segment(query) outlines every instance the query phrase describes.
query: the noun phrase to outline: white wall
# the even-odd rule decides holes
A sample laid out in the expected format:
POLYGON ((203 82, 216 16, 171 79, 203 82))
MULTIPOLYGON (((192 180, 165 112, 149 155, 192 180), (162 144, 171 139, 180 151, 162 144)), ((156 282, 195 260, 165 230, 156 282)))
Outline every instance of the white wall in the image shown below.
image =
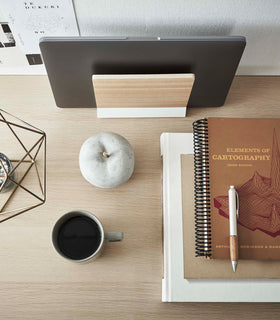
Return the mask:
POLYGON ((239 74, 248 75, 280 75, 280 0, 73 0, 75 7, 81 35, 111 35, 166 36, 211 35, 244 35, 247 39, 247 45, 238 72, 239 74))
POLYGON ((238 73, 252 75, 280 75, 280 0, 74 0, 75 7, 81 35, 122 35, 155 36, 221 35, 244 35, 247 39, 247 44, 238 73))

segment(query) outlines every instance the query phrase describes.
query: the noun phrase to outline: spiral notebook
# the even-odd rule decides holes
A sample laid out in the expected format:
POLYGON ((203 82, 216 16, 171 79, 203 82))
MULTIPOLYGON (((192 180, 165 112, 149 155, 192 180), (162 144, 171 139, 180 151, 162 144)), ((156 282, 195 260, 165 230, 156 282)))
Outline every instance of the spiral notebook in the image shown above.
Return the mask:
POLYGON ((194 214, 195 210, 194 199, 194 184, 189 182, 194 182, 194 156, 191 154, 181 154, 181 161, 182 199, 183 241, 184 263, 184 275, 185 279, 266 279, 280 279, 280 260, 239 260, 237 271, 234 273, 229 259, 207 259, 203 256, 195 257, 195 225, 194 214))
POLYGON ((239 250, 240 259, 267 260, 280 260, 280 154, 278 141, 280 141, 280 119, 209 118, 196 121, 193 125, 194 133, 195 196, 195 223, 196 233, 195 248, 196 256, 204 256, 215 259, 229 259, 229 243, 228 198, 227 193, 230 185, 234 185, 239 195, 239 218, 238 222, 239 250))

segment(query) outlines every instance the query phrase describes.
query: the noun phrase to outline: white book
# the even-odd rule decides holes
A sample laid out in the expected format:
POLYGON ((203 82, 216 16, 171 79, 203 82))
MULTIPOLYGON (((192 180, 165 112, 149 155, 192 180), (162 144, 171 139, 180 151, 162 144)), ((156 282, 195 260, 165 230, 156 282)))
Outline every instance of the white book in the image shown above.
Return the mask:
MULTIPOLYGON (((162 301, 167 302, 280 302, 280 279, 185 279, 184 274, 183 228, 182 203, 181 159, 181 154, 193 154, 193 135, 190 133, 163 133, 160 138, 162 161, 163 159, 163 196, 164 258, 164 276, 162 280, 162 301)), ((191 180, 190 183, 195 183, 191 180)))

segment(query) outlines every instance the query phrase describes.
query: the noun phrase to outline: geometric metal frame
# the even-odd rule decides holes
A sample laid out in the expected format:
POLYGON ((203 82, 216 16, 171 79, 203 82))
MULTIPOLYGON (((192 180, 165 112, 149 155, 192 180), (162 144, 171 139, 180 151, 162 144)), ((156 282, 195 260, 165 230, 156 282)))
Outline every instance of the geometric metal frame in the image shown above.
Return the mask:
POLYGON ((18 162, 8 174, 0 158, 0 162, 5 172, 5 179, 0 188, 0 193, 5 183, 8 179, 16 185, 11 192, 11 193, 5 202, 0 208, 0 216, 3 216, 3 219, 0 219, 0 223, 12 218, 34 208, 35 208, 45 203, 46 199, 46 136, 45 132, 38 128, 37 128, 1 109, 0 110, 0 122, 6 124, 19 143, 26 152, 24 156, 19 160, 13 159, 9 159, 11 163, 14 162, 18 162), (11 201, 13 196, 18 188, 21 188, 30 194, 40 202, 28 206, 7 211, 5 211, 6 205, 11 201), (18 127, 35 133, 40 135, 40 137, 32 147, 28 150, 23 143, 19 136, 13 129, 13 127, 18 127), (22 185, 25 178, 33 166, 34 166, 39 184, 41 193, 39 196, 22 185), (30 163, 24 174, 19 181, 16 181, 11 177, 19 165, 24 162, 25 163, 30 163), (43 182, 41 181, 37 166, 36 161, 37 156, 42 147, 43 153, 43 182), (6 120, 4 113, 18 120, 22 123, 28 126, 21 125, 6 120), (31 155, 31 153, 37 146, 38 148, 34 156, 31 155), (7 217, 5 215, 15 212, 16 210, 17 212, 7 217))

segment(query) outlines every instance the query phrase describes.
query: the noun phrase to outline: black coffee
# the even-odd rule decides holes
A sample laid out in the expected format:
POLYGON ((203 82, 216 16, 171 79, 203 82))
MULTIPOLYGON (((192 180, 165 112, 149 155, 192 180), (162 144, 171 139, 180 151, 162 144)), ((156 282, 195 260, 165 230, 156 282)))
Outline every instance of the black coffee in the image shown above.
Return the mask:
POLYGON ((101 242, 101 233, 97 223, 88 217, 84 216, 77 216, 70 219, 63 223, 58 231, 58 236, 57 240, 58 246, 61 252, 67 257, 71 259, 78 260, 84 259, 92 255, 96 251, 99 246, 101 242))

